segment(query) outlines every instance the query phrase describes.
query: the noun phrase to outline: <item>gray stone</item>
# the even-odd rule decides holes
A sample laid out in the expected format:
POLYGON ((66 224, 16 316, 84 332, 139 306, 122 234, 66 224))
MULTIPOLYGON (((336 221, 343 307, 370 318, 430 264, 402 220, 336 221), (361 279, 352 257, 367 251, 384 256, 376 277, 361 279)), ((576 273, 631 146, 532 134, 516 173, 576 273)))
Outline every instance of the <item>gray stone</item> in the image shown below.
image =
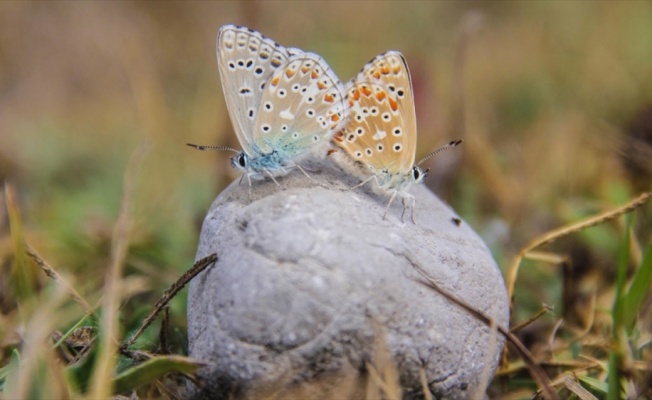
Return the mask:
POLYGON ((504 339, 440 294, 415 281, 421 277, 414 266, 422 268, 442 289, 491 317, 505 327, 508 323, 508 302, 502 276, 488 249, 478 235, 446 205, 421 184, 409 189, 416 198, 415 225, 406 214, 405 223, 400 220, 403 207, 400 200, 394 202, 385 221, 381 218, 388 198, 374 194, 368 188, 348 189, 360 180, 345 173, 329 160, 307 163, 313 182, 297 170, 278 180, 280 187, 270 180, 231 185, 217 197, 204 220, 196 259, 217 253, 219 260, 191 282, 188 302, 189 356, 211 363, 199 372, 206 385, 194 389, 197 398, 257 398, 264 395, 274 398, 364 398, 372 390, 383 391, 374 379, 377 372, 391 384, 392 370, 397 374, 404 398, 423 398, 420 373, 424 372, 430 392, 438 398, 458 399, 483 396, 497 365, 504 339))

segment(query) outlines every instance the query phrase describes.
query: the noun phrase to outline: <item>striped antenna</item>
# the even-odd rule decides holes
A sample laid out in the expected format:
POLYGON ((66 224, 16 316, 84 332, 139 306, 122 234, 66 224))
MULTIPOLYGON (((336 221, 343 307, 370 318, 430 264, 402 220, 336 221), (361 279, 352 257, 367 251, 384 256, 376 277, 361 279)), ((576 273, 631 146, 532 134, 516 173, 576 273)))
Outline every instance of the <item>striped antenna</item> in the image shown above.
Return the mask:
POLYGON ((230 151, 235 153, 239 153, 241 152, 237 150, 230 147, 222 146, 215 146, 199 145, 190 143, 186 143, 186 145, 194 148, 198 150, 211 150, 226 151, 230 151))
POLYGON ((421 160, 417 163, 418 166, 433 156, 439 153, 459 145, 464 141, 462 140, 453 140, 447 144, 435 150, 427 155, 421 160))

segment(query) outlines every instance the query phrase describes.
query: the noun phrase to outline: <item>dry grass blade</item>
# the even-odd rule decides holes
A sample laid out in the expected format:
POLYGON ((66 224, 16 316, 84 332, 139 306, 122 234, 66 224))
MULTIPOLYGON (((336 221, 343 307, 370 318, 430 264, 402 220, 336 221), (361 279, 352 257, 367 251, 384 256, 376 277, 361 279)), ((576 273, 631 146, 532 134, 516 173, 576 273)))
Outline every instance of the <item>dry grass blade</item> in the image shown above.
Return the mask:
POLYGON ((111 260, 107 272, 102 305, 101 328, 100 334, 102 338, 91 383, 90 398, 109 398, 112 393, 112 386, 116 357, 117 316, 119 301, 119 288, 122 271, 128 248, 132 206, 136 173, 149 149, 149 143, 145 140, 136 150, 131 158, 124 177, 123 192, 119 216, 115 225, 112 237, 111 260))
POLYGON ((582 400, 598 400, 597 398, 585 389, 577 382, 572 378, 570 376, 566 376, 564 380, 564 384, 568 390, 569 390, 579 397, 582 400))
POLYGON ((144 320, 139 329, 133 334, 131 338, 124 343, 121 347, 125 349, 132 345, 142 333, 152 322, 161 311, 178 292, 185 287, 185 285, 197 275, 210 265, 217 261, 217 255, 214 253, 199 260, 171 286, 164 293, 154 306, 152 310, 144 320))
POLYGON ((424 367, 420 367, 419 370, 419 375, 421 386, 423 392, 424 400, 432 400, 432 395, 429 388, 425 369, 424 367))
POLYGON ((91 314, 94 310, 85 299, 60 275, 28 244, 26 244, 26 254, 30 256, 45 273, 49 277, 53 279, 58 284, 78 303, 79 303, 87 314, 91 314))
POLYGON ((624 214, 632 211, 640 207, 646 203, 652 195, 651 193, 646 192, 622 206, 599 214, 579 222, 567 225, 548 232, 534 239, 524 247, 514 259, 508 270, 506 282, 508 295, 510 299, 512 298, 519 266, 523 258, 530 252, 536 248, 550 243, 563 237, 583 230, 612 220, 624 214))
POLYGON ((538 319, 545 314, 551 312, 552 308, 549 306, 544 304, 543 308, 540 310, 534 315, 527 320, 515 326, 510 329, 510 332, 514 333, 517 332, 530 324, 538 319))
POLYGON ((495 324, 497 331, 504 336, 518 351, 525 362, 531 375, 536 382, 543 393, 544 398, 551 400, 559 398, 553 389, 549 378, 538 363, 534 359, 528 349, 522 344, 518 338, 511 333, 505 328, 497 324, 489 317, 460 300, 445 291, 416 264, 412 263, 413 266, 425 280, 418 280, 416 281, 437 292, 472 315, 477 319, 490 327, 495 324))

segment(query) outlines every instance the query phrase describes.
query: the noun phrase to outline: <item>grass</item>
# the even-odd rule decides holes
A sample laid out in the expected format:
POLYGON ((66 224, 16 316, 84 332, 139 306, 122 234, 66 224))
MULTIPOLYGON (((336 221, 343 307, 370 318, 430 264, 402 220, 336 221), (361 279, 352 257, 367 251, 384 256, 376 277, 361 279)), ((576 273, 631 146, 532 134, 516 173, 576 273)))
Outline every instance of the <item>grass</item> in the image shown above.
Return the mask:
MULTIPOLYGON (((567 398, 652 398, 652 249, 652 208, 646 194, 652 190, 652 76, 649 71, 652 36, 652 5, 643 2, 405 3, 165 3, 156 7, 139 3, 6 3, 0 3, 0 275, 0 398, 87 397, 129 396, 177 398, 185 395, 185 382, 202 363, 187 358, 185 296, 177 294, 191 275, 207 264, 192 265, 201 221, 214 196, 235 177, 226 157, 193 152, 184 142, 238 146, 226 113, 215 64, 214 37, 219 25, 232 22, 248 25, 285 44, 321 53, 344 81, 354 75, 370 57, 393 48, 406 54, 414 80, 419 130, 418 158, 451 139, 465 139, 461 150, 431 158, 429 186, 450 204, 486 240, 504 274, 512 302, 512 325, 498 333, 514 337, 488 390, 492 398, 511 399, 540 396, 567 398)), ((391 363, 381 354, 368 383, 352 382, 359 397, 401 397, 391 363)))

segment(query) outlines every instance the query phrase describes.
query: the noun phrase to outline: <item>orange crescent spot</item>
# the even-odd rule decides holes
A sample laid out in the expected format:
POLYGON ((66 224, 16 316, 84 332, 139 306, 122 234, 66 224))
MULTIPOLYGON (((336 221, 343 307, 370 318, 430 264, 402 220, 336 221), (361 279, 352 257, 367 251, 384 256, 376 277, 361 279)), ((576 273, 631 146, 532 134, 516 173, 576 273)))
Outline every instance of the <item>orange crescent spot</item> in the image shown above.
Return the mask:
POLYGON ((318 82, 317 85, 320 90, 322 90, 326 88, 327 86, 320 82, 318 82))
POLYGON ((390 97, 391 98, 388 98, 390 106, 390 108, 393 110, 391 111, 396 111, 398 108, 398 104, 395 100, 390 97))
POLYGON ((301 72, 304 74, 308 72, 309 70, 309 68, 305 66, 301 68, 301 72))
POLYGON ((352 100, 349 100, 348 103, 349 107, 352 107, 354 103, 352 100))
POLYGON ((381 91, 376 94, 376 99, 379 101, 383 101, 381 100, 385 99, 386 95, 384 91, 381 91))
POLYGON ((287 69, 286 69, 285 73, 288 78, 293 78, 291 77, 295 75, 296 71, 289 68, 287 69))
POLYGON ((327 93, 324 97, 324 100, 329 103, 332 103, 334 101, 334 97, 330 94, 327 93))
POLYGON ((393 72, 398 75, 401 71, 401 68, 398 66, 395 67, 393 72))
POLYGON ((319 74, 314 70, 313 69, 311 76, 312 79, 315 79, 319 77, 319 74))
POLYGON ((334 140, 340 143, 344 142, 343 141, 343 133, 340 131, 334 136, 334 140))
POLYGON ((280 80, 281 79, 277 76, 272 79, 271 84, 273 86, 277 86, 280 80))
POLYGON ((390 71, 389 67, 385 66, 384 66, 382 67, 381 68, 381 73, 384 75, 386 75, 390 73, 390 71))
POLYGON ((361 89, 362 93, 366 96, 368 97, 372 92, 371 91, 368 87, 364 86, 361 89))
POLYGON ((331 120, 334 122, 336 122, 340 120, 340 118, 337 114, 333 114, 331 117, 331 120))
POLYGON ((377 71, 375 71, 372 75, 374 78, 379 79, 380 77, 380 73, 377 71))
POLYGON ((359 90, 355 90, 355 92, 354 90, 352 94, 354 99, 354 100, 358 101, 360 98, 360 94, 359 90))
MULTIPOLYGON (((327 156, 331 156, 330 155, 337 152, 337 150, 335 149, 329 149, 327 153, 327 156)), ((339 141, 341 142, 341 138, 339 141)), ((337 141, 337 138, 336 139, 337 141)))

